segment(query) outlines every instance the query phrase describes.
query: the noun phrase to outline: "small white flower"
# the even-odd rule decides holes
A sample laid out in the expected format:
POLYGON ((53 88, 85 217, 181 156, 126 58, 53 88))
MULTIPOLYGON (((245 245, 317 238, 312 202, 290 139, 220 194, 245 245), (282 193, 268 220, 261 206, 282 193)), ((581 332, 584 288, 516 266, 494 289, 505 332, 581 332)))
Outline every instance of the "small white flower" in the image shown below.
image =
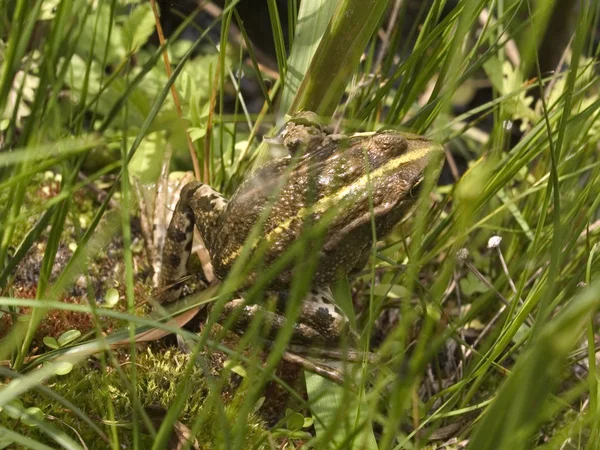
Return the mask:
POLYGON ((456 256, 457 264, 462 265, 468 260, 470 255, 468 249, 464 248, 462 248, 457 252, 456 256))
POLYGON ((500 236, 492 236, 488 241, 487 247, 490 249, 499 247, 500 244, 502 240, 502 237, 500 236))

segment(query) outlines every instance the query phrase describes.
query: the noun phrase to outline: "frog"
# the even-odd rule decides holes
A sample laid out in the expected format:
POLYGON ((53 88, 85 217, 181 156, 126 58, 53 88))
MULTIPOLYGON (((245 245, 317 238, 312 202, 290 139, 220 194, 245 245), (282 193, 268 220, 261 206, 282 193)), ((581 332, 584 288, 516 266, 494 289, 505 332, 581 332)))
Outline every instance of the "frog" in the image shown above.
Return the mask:
MULTIPOLYGON (((206 183, 193 181, 183 187, 165 236, 158 286, 158 299, 160 303, 172 302, 181 296, 183 287, 180 281, 188 274, 188 262, 191 254, 194 226, 198 230, 210 257, 215 277, 224 281, 246 245, 252 253, 262 251, 262 266, 249 271, 240 292, 256 283, 260 275, 299 240, 307 227, 321 225, 324 230, 319 240, 317 260, 308 295, 302 302, 300 313, 291 341, 308 345, 320 345, 338 341, 348 325, 347 317, 333 301, 329 286, 341 278, 364 269, 372 250, 375 235, 379 240, 406 218, 414 207, 424 185, 425 173, 437 179, 443 160, 444 148, 423 136, 391 130, 357 133, 348 136, 334 133, 320 121, 314 113, 305 112, 292 117, 269 143, 287 149, 287 155, 270 160, 245 178, 229 200, 206 183), (251 233, 258 222, 260 227, 258 235, 251 233)), ((266 288, 267 294, 277 299, 279 313, 267 312, 274 333, 286 319, 281 317, 294 275, 294 261, 272 278, 266 288)), ((227 303, 223 318, 240 308, 235 327, 240 330, 247 326, 262 305, 249 305, 242 296, 227 303)))

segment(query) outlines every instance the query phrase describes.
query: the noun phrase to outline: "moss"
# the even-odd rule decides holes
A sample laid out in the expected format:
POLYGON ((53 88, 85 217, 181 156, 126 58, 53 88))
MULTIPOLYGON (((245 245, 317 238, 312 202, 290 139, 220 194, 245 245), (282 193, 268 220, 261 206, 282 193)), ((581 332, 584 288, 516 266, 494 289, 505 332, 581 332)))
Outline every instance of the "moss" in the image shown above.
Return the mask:
MULTIPOLYGON (((131 381, 133 362, 124 351, 120 356, 119 371, 112 367, 104 367, 95 359, 88 365, 74 368, 68 375, 54 378, 46 385, 67 400, 75 404, 109 436, 116 434, 122 448, 132 448, 133 440, 132 422, 134 409, 132 397, 127 385, 131 381), (110 418, 114 413, 114 427, 110 418)), ((184 381, 184 372, 190 356, 173 350, 168 350, 155 353, 149 348, 138 354, 135 361, 136 377, 135 391, 141 405, 145 410, 157 429, 163 416, 174 400, 184 381)), ((187 381, 192 387, 176 424, 177 429, 190 429, 198 413, 207 413, 204 425, 195 436, 201 448, 220 448, 223 435, 223 418, 232 427, 238 416, 231 403, 224 401, 216 409, 226 413, 217 418, 215 410, 204 411, 208 390, 208 383, 200 368, 196 365, 187 381)), ((19 398, 25 408, 34 406, 40 408, 45 415, 47 421, 77 441, 78 437, 73 430, 77 431, 89 449, 105 449, 109 446, 84 420, 58 402, 37 391, 31 391, 19 398)), ((54 443, 37 428, 26 426, 4 413, 0 413, 0 425, 49 444, 54 443)), ((263 438, 266 432, 262 421, 252 415, 246 423, 246 441, 249 447, 263 438)), ((140 421, 140 448, 150 448, 153 439, 140 421)))

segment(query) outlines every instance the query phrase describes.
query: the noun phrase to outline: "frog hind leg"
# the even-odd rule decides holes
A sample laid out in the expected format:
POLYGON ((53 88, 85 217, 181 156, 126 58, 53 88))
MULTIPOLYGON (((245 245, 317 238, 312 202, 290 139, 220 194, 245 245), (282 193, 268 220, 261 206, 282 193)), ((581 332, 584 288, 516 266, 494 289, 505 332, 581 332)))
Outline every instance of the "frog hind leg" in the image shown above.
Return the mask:
POLYGON ((335 303, 330 288, 319 288, 311 291, 302 301, 298 323, 314 330, 322 339, 324 346, 336 346, 340 344, 340 340, 347 336, 348 332, 350 331, 348 318, 343 312, 335 303))
MULTIPOLYGON (((294 325, 290 342, 297 345, 325 347, 338 347, 342 338, 346 337, 349 329, 347 317, 343 313, 334 303, 329 288, 322 288, 311 291, 303 300, 300 306, 300 313, 297 321, 294 325)), ((234 299, 227 303, 219 318, 219 323, 225 323, 230 316, 234 318, 231 330, 239 334, 250 328, 250 324, 258 316, 262 315, 268 326, 267 339, 274 340, 279 332, 284 328, 286 320, 285 313, 285 305, 288 299, 285 293, 277 293, 276 306, 275 311, 268 311, 262 305, 250 304, 243 298, 234 299)))
POLYGON ((157 294, 157 300, 161 303, 176 301, 181 295, 183 290, 182 279, 188 274, 187 267, 192 250, 194 224, 198 229, 206 247, 210 247, 220 215, 227 205, 227 200, 219 193, 209 186, 199 182, 189 182, 182 190, 166 234, 162 254, 162 265, 158 279, 157 294))

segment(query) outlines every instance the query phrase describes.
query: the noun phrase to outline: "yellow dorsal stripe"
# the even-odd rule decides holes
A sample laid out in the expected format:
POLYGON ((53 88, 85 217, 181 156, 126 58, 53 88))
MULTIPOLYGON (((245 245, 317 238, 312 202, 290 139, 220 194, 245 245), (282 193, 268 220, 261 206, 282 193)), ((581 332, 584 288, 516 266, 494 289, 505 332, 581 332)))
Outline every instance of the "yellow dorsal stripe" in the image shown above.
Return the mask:
MULTIPOLYGON (((355 192, 361 192, 366 191, 369 183, 374 179, 381 177, 385 173, 398 171, 402 166, 426 157, 432 150, 432 145, 425 145, 388 161, 387 163, 369 173, 365 174, 349 185, 339 190, 332 195, 323 198, 308 208, 304 207, 299 209, 295 216, 288 218, 265 236, 268 241, 272 241, 280 234, 289 228, 293 221, 299 218, 304 220, 309 214, 318 213, 323 213, 338 204, 343 203, 345 198, 355 192)), ((223 257, 223 263, 227 265, 240 255, 241 248, 238 248, 227 255, 223 257)), ((259 241, 257 238, 252 244, 253 248, 257 246, 259 241)))

